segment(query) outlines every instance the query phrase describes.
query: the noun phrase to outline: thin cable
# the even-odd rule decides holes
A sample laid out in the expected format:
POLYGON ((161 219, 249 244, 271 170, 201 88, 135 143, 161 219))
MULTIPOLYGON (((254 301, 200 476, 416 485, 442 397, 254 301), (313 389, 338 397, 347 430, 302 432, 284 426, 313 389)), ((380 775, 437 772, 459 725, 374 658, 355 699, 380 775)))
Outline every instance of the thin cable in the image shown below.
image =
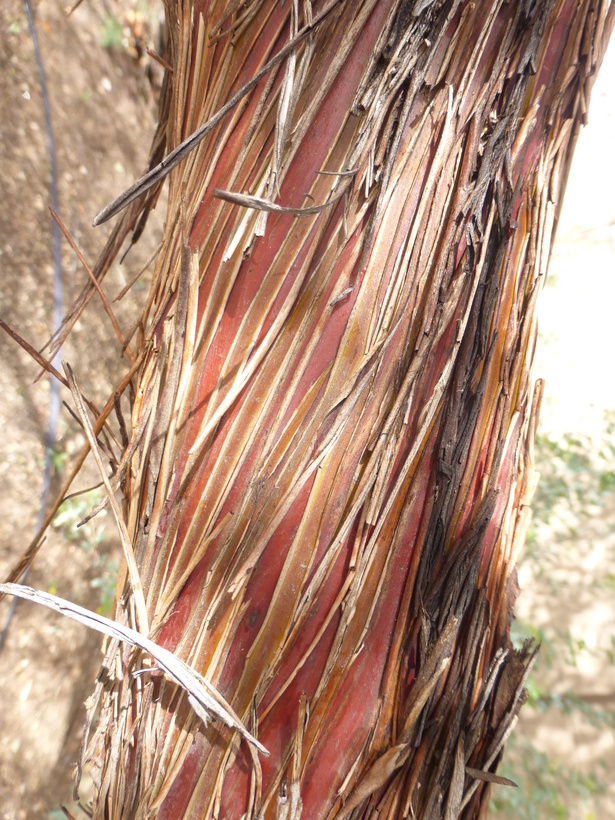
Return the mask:
MULTIPOLYGON (((59 212, 59 198, 58 194, 56 150, 45 73, 29 1, 23 0, 38 70, 45 119, 48 151, 50 163, 50 190, 51 200, 54 211, 59 212)), ((36 528, 38 532, 43 522, 49 494, 52 470, 52 453, 56 443, 57 429, 60 407, 60 384, 54 377, 50 377, 50 388, 49 411, 45 445, 46 450, 41 498, 36 528)), ((61 255, 61 237, 58 225, 52 219, 51 224, 54 269, 53 280, 53 333, 57 331, 62 323, 63 311, 63 281, 61 255)), ((18 598, 14 598, 11 605, 4 628, 0 636, 0 653, 2 652, 15 611, 18 598)), ((61 363, 61 348, 52 360, 52 364, 58 369, 61 363)), ((24 583, 29 573, 28 567, 19 582, 24 583)))

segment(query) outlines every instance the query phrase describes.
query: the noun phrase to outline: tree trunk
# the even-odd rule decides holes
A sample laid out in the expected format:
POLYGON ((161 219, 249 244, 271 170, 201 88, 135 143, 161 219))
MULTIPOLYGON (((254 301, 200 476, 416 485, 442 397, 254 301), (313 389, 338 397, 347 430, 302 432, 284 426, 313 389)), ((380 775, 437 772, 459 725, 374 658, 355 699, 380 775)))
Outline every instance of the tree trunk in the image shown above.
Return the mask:
MULTIPOLYGON (((615 13, 606 0, 328 0, 187 1, 167 4, 168 64, 159 132, 151 165, 206 123, 240 90, 237 100, 175 167, 151 175, 156 187, 169 172, 168 216, 148 302, 136 330, 131 439, 121 476, 127 533, 115 617, 135 625, 201 673, 270 753, 269 758, 213 717, 205 726, 183 690, 153 670, 147 656, 109 641, 88 720, 98 720, 85 757, 97 766, 95 818, 484 817, 496 767, 525 695, 523 686, 535 651, 510 647, 509 628, 517 589, 514 568, 529 520, 534 483, 532 451, 541 391, 531 383, 536 301, 543 284, 570 160, 615 13)), ((123 237, 153 202, 155 191, 131 204, 115 233, 123 237)), ((116 241, 98 264, 101 277, 116 252, 116 241)))

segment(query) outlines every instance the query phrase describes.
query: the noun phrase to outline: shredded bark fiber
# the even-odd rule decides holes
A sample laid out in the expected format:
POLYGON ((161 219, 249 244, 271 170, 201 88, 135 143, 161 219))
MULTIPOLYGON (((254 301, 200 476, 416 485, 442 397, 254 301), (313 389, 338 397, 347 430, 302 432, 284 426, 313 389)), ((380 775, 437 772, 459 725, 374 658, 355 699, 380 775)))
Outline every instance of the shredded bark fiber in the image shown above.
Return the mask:
MULTIPOLYGON (((203 675, 271 754, 267 759, 216 719, 204 726, 175 682, 139 671, 143 655, 109 642, 86 728, 98 717, 84 757, 97 765, 94 817, 225 818, 484 817, 505 740, 514 726, 535 649, 513 650, 508 633, 517 589, 514 567, 528 527, 534 485, 533 446, 542 387, 530 378, 536 335, 535 307, 545 274, 572 153, 615 15, 607 0, 339 0, 278 3, 273 0, 187 0, 167 5, 167 73, 149 175, 100 215, 101 222, 130 202, 93 273, 100 282, 130 230, 140 231, 165 179, 169 185, 168 217, 147 306, 127 339, 135 359, 130 453, 112 487, 123 491, 128 564, 117 590, 116 620, 148 625, 150 637, 203 675)), ((56 351, 94 291, 89 283, 51 348, 56 351)))

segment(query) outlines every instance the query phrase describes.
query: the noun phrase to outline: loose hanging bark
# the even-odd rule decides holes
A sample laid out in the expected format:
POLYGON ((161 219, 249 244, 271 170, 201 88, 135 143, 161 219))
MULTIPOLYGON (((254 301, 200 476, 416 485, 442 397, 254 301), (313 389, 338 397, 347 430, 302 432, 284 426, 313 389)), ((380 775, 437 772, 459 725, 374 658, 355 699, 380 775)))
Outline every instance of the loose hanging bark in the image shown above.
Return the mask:
MULTIPOLYGON (((534 484, 533 445, 541 391, 531 386, 536 301, 543 283, 571 155, 615 15, 607 0, 380 0, 278 3, 273 0, 187 0, 167 5, 168 74, 162 105, 168 151, 202 128, 171 172, 167 222, 150 296, 138 328, 130 465, 122 476, 127 530, 144 594, 150 636, 205 676, 272 755, 263 759, 236 732, 213 721, 204 729, 181 688, 155 674, 133 674, 148 666, 139 652, 109 644, 87 722, 100 715, 86 754, 98 767, 95 817, 372 817, 447 817, 485 815, 493 772, 525 696, 523 686, 535 652, 512 650, 508 633, 516 591, 514 568, 528 526, 534 484), (225 115, 209 122, 235 94, 239 98, 225 115), (290 42, 286 55, 258 74, 290 42)), ((127 573, 115 616, 134 622, 135 600, 127 573)), ((96 268, 104 276, 115 244, 96 268)), ((158 186, 169 165, 152 175, 158 186)), ((130 205, 134 225, 141 199, 130 205)))

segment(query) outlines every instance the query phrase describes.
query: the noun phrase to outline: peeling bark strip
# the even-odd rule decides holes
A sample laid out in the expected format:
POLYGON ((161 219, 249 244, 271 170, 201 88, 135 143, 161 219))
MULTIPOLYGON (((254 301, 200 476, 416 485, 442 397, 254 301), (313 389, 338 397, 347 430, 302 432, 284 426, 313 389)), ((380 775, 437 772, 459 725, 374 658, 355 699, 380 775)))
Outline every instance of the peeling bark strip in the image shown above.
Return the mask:
MULTIPOLYGON (((536 336, 535 316, 573 149, 615 16, 607 0, 356 0, 338 3, 261 0, 189 0, 167 4, 168 64, 156 161, 199 132, 169 174, 168 219, 136 350, 142 361, 135 384, 132 418, 134 449, 125 478, 126 527, 143 589, 151 638, 200 672, 272 755, 261 760, 229 730, 213 723, 203 728, 174 682, 130 675, 132 656, 110 643, 88 719, 100 715, 86 754, 97 766, 95 817, 193 818, 473 817, 484 815, 494 772, 525 695, 523 685, 535 653, 510 646, 509 628, 516 591, 514 567, 525 536, 534 484, 533 443, 542 387, 532 388, 530 372, 536 336)), ((128 576, 115 619, 135 617, 128 576)), ((106 270, 118 247, 111 244, 95 270, 106 270)), ((132 225, 150 205, 131 204, 132 225)))
POLYGON ((18 584, 0 584, 0 592, 16 596, 47 607, 92 629, 103 633, 119 642, 124 642, 150 653, 158 667, 144 667, 132 673, 135 674, 162 671, 186 691, 191 707, 206 725, 211 718, 216 718, 237 731, 263 754, 268 755, 267 750, 249 734, 228 706, 201 676, 167 650, 146 638, 142 634, 91 611, 51 594, 18 584))

